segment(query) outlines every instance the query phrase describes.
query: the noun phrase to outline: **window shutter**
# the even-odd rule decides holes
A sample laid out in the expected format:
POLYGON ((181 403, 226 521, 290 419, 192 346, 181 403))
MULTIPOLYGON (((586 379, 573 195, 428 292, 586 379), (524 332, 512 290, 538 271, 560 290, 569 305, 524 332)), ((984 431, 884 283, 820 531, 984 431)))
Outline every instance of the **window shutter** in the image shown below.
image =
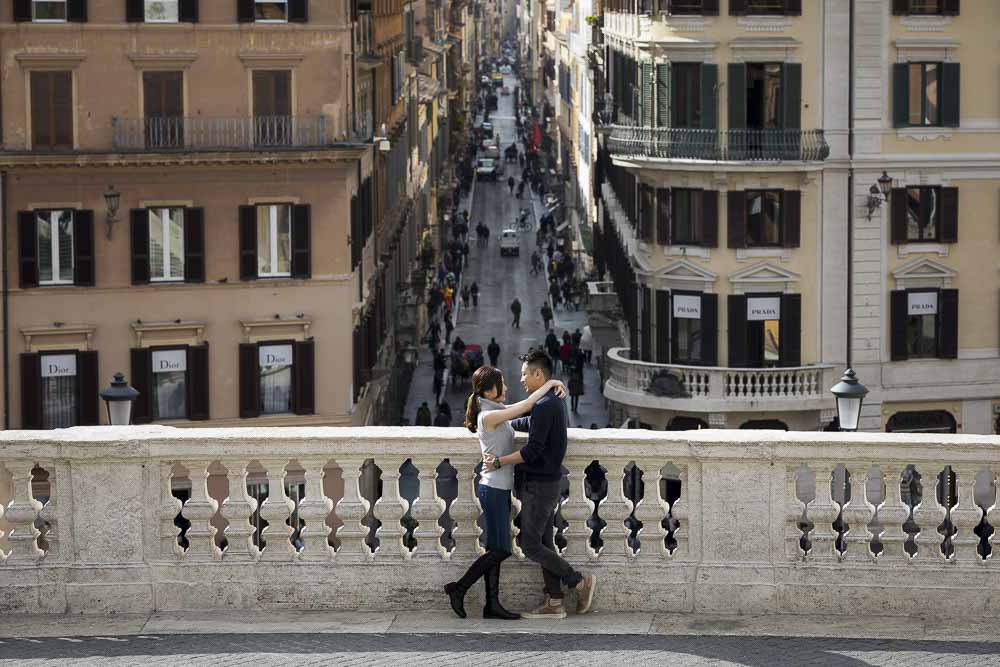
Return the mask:
MULTIPOLYGON (((712 64, 700 64, 701 77, 700 104, 701 108, 700 127, 704 129, 710 129, 714 130, 718 128, 717 94, 718 76, 718 65, 712 64)), ((716 15, 718 10, 716 5, 716 15)))
POLYGON ((95 282, 95 245, 93 215, 93 210, 74 210, 73 229, 74 277, 74 284, 78 286, 93 286, 95 282))
POLYGON ((179 7, 179 22, 198 23, 200 18, 199 5, 199 0, 180 0, 179 7))
POLYGON ((98 425, 100 423, 99 412, 100 405, 99 388, 100 383, 98 357, 98 351, 78 351, 77 356, 77 384, 78 394, 77 398, 79 419, 78 424, 82 426, 98 425))
POLYGON ((910 0, 892 0, 892 13, 895 15, 905 15, 909 14, 909 6, 910 0))
POLYGON ((938 322, 939 328, 938 357, 945 359, 956 359, 958 348, 958 297, 958 289, 942 289, 939 293, 939 309, 938 322))
POLYGON ((653 221, 657 213, 656 209, 655 190, 651 187, 644 184, 639 184, 639 210, 637 230, 637 238, 643 241, 651 241, 653 233, 653 221))
MULTIPOLYGON (((32 0, 13 0, 13 21, 18 22, 28 22, 32 21, 32 0)), ((40 415, 38 428, 40 428, 40 415)))
POLYGON ((351 199, 350 208, 350 222, 351 230, 350 234, 351 248, 351 266, 352 270, 356 269, 361 260, 363 244, 361 225, 360 202, 359 195, 355 194, 351 199))
POLYGON ((669 118, 670 110, 669 100, 670 80, 670 64, 656 64, 656 126, 661 127, 668 127, 670 124, 669 118))
POLYGON ((780 347, 779 351, 780 361, 779 365, 788 367, 801 365, 801 294, 783 294, 781 298, 780 331, 780 347))
POLYGON ((239 238, 240 260, 240 280, 253 280, 258 278, 257 236, 256 206, 239 206, 239 238))
POLYGON ((960 71, 961 67, 959 63, 941 63, 941 124, 946 127, 960 127, 960 71))
POLYGON ((149 215, 147 209, 131 209, 131 242, 132 264, 132 284, 142 284, 150 282, 149 229, 149 215))
POLYGON ((746 316, 747 300, 746 295, 728 295, 728 366, 735 368, 742 368, 747 366, 747 320, 746 316))
POLYGON ((702 5, 702 15, 719 15, 719 0, 703 0, 702 5))
POLYGON ((204 219, 204 208, 186 208, 184 214, 184 249, 185 255, 184 264, 185 282, 200 283, 205 281, 205 242, 204 219))
POLYGON ((907 242, 907 226, 908 206, 906 189, 900 188, 891 190, 890 195, 891 219, 890 224, 891 228, 890 233, 891 243, 896 244, 901 244, 907 242))
POLYGON ((785 15, 789 15, 800 16, 802 13, 802 0, 786 0, 785 5, 785 15))
POLYGON ((132 424, 149 424, 152 420, 152 352, 149 348, 134 348, 130 350, 131 368, 131 375, 128 380, 131 386, 139 392, 132 409, 132 424))
POLYGON ((641 64, 641 74, 640 89, 641 97, 640 101, 641 105, 639 117, 640 125, 650 127, 653 125, 653 101, 652 97, 653 81, 653 64, 646 61, 641 64))
POLYGON ((37 225, 36 214, 32 211, 18 211, 19 275, 19 284, 22 289, 26 288, 37 287, 39 283, 39 276, 37 238, 37 225))
POLYGON ((718 295, 714 294, 704 293, 701 296, 701 351, 702 365, 709 366, 716 366, 718 362, 718 295))
POLYGON ((650 362, 653 360, 651 339, 652 329, 652 291, 649 287, 641 286, 641 312, 640 335, 640 345, 641 361, 650 362))
POLYGON ((255 4, 254 0, 237 0, 237 20, 241 23, 255 22, 255 4))
POLYGON ((893 127, 898 128, 909 126, 909 112, 908 108, 909 92, 909 70, 908 63, 896 63, 892 65, 893 71, 893 107, 892 111, 893 127))
POLYGON ((797 130, 801 128, 802 84, 802 65, 798 63, 784 63, 782 67, 782 88, 781 95, 783 102, 783 113, 784 129, 797 130))
POLYGON ((796 190, 787 190, 782 192, 783 231, 783 246, 789 248, 796 248, 800 247, 801 214, 801 192, 796 190))
POLYGON ((308 340, 295 343, 293 349, 294 392, 293 405, 294 414, 302 415, 315 414, 315 356, 314 341, 308 340))
POLYGON ((70 22, 87 22, 88 18, 87 13, 87 0, 68 0, 67 5, 67 20, 70 22))
POLYGON ((702 215, 701 246, 712 248, 718 247, 718 207, 719 195, 718 191, 710 190, 702 191, 702 215))
POLYGON ((947 15, 960 15, 960 0, 943 0, 942 14, 947 15))
POLYGON ((940 241, 944 243, 958 243, 958 223, 959 203, 958 188, 950 187, 942 187, 941 193, 940 234, 940 241))
POLYGON ((239 344, 239 409, 241 418, 251 418, 260 416, 260 397, 259 356, 258 344, 239 344))
POLYGON ((309 205, 294 205, 292 215, 292 235, 291 239, 292 245, 291 274, 293 278, 311 278, 311 209, 309 205))
POLYGON ((744 63, 729 63, 728 68, 728 121, 730 129, 746 129, 746 108, 747 104, 746 93, 746 67, 744 63))
POLYGON ((289 0, 288 7, 288 21, 304 23, 308 22, 308 0, 289 0))
POLYGON ((126 17, 126 21, 130 23, 144 22, 145 12, 145 0, 126 0, 125 5, 126 17))
POLYGON ((661 245, 668 245, 671 243, 670 234, 671 212, 671 191, 667 188, 659 188, 656 192, 656 204, 657 208, 656 219, 656 229, 657 243, 661 245))
POLYGON ((738 15, 742 15, 746 13, 746 0, 729 0, 730 15, 736 16, 738 15))
POLYGON ((209 406, 210 389, 209 362, 209 347, 207 342, 200 346, 188 346, 187 351, 187 404, 188 420, 208 420, 210 415, 209 406))
POLYGON ((671 352, 671 339, 674 333, 671 329, 671 312, 672 304, 671 295, 668 290, 657 290, 655 298, 656 346, 655 363, 669 364, 671 352))
POLYGON ((727 198, 727 246, 730 248, 746 248, 746 195, 744 191, 729 191, 727 198))
POLYGON ((906 323, 908 315, 908 299, 906 290, 893 290, 890 294, 890 360, 895 361, 906 360, 908 356, 906 344, 906 323))
POLYGON ((40 356, 38 353, 24 353, 20 355, 21 389, 21 405, 22 429, 41 429, 43 424, 42 417, 42 402, 40 356))
POLYGON ((364 382, 363 376, 364 364, 362 328, 360 326, 353 328, 352 337, 352 402, 356 404, 364 382))

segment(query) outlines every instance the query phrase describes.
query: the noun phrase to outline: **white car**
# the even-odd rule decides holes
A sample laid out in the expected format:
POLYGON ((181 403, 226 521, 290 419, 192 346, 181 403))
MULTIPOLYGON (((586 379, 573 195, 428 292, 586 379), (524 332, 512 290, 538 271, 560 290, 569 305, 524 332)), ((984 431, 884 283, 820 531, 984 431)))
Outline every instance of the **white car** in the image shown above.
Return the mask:
POLYGON ((510 66, 508 65, 502 65, 500 68, 500 72, 504 74, 511 74, 512 70, 510 66))
POLYGON ((500 252, 501 256, 512 254, 519 257, 519 235, 517 231, 513 229, 505 229, 501 232, 500 239, 500 252))

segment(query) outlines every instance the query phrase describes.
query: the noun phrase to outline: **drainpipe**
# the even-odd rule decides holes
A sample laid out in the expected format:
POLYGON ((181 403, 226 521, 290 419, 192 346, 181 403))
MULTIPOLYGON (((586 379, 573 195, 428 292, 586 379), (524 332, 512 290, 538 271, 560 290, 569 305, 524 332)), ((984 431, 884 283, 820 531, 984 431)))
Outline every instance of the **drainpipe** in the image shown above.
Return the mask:
POLYGON ((853 164, 854 150, 854 115, 855 19, 855 0, 850 0, 849 9, 849 86, 848 103, 849 107, 848 128, 848 152, 849 164, 847 190, 847 259, 846 302, 847 306, 846 329, 847 336, 846 345, 846 367, 852 367, 853 297, 853 238, 854 216, 854 168, 853 164))
POLYGON ((3 408, 4 430, 10 430, 9 395, 9 280, 8 274, 7 193, 7 172, 3 170, 0 174, 0 226, 2 230, 0 234, 0 252, 2 252, 2 291, 2 317, 3 337, 2 341, 3 379, 3 408))

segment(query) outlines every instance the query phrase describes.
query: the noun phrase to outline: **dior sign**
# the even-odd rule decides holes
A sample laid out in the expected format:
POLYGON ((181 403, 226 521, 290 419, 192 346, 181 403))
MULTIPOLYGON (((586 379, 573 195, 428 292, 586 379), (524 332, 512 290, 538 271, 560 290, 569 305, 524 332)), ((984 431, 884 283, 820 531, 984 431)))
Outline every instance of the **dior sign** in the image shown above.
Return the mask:
POLYGON ((187 354, 185 350, 164 350, 152 352, 152 367, 153 373, 181 372, 186 371, 187 354))
POLYGON ((259 364, 261 367, 290 366, 293 362, 293 354, 292 345, 271 345, 269 346, 261 346, 259 349, 259 364))
POLYGON ((763 297, 759 298, 747 298, 747 321, 759 321, 776 320, 780 319, 780 297, 763 297))
POLYGON ((45 378, 54 377, 72 377, 77 375, 76 354, 67 354, 65 355, 46 355, 41 357, 41 377, 45 378))
POLYGON ((908 315, 933 315, 937 314, 938 300, 938 296, 937 292, 910 292, 907 294, 908 302, 908 315))

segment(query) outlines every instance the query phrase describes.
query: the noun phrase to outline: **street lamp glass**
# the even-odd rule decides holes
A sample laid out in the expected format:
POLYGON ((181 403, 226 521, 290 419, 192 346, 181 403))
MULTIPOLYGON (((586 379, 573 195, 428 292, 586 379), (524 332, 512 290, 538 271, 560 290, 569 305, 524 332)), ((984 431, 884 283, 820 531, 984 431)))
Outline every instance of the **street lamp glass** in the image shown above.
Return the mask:
POLYGON ((856 431, 859 421, 862 399, 858 397, 837 397, 837 406, 840 428, 845 431, 856 431))
POLYGON ((883 171, 883 175, 879 177, 878 182, 879 188, 882 193, 887 198, 892 188, 892 183, 893 179, 888 175, 886 171, 883 171))
POLYGON ((118 400, 116 401, 107 401, 107 406, 109 421, 112 426, 126 425, 130 425, 130 420, 132 405, 132 401, 128 400, 118 400))

